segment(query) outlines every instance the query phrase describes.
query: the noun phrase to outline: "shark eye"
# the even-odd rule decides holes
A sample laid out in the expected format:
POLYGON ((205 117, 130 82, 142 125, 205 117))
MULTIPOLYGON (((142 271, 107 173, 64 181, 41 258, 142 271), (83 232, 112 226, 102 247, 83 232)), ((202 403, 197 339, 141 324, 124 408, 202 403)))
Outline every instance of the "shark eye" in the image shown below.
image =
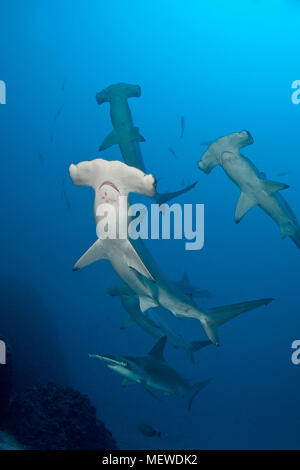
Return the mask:
POLYGON ((245 130, 243 132, 247 137, 252 138, 252 137, 249 131, 245 130))

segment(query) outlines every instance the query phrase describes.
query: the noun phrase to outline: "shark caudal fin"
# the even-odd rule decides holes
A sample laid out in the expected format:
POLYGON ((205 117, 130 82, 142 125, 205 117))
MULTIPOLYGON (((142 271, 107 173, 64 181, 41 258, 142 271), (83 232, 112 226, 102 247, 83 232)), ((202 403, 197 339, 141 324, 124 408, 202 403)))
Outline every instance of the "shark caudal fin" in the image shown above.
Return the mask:
POLYGON ((300 229, 298 229, 298 231, 292 235, 290 235, 291 240, 295 243, 295 244, 300 250, 300 229))
MULTIPOLYGON (((300 229, 299 228, 293 221, 289 220, 287 222, 283 223, 280 224, 280 233, 281 239, 283 239, 287 237, 294 237, 300 229)), ((294 239, 297 240, 297 237, 294 239)))
POLYGON ((215 345, 219 346, 220 344, 218 333, 218 327, 230 320, 243 313, 257 308, 264 305, 266 306, 274 300, 274 298, 266 298, 264 299, 250 301, 209 309, 205 315, 205 319, 201 320, 202 325, 206 333, 209 338, 215 345))
POLYGON ((198 182, 194 182, 194 183, 180 190, 174 192, 164 193, 158 193, 158 191, 155 195, 155 198, 158 204, 160 205, 165 203, 190 190, 196 186, 198 182))
POLYGON ((190 412, 192 404, 192 403, 194 399, 200 391, 208 385, 212 380, 212 378, 210 378, 206 380, 195 384, 191 386, 188 396, 188 409, 190 412))
POLYGON ((190 343, 189 342, 189 346, 187 350, 188 357, 191 359, 192 363, 195 363, 194 353, 198 351, 203 348, 212 344, 212 342, 207 340, 203 340, 205 341, 194 341, 190 343))

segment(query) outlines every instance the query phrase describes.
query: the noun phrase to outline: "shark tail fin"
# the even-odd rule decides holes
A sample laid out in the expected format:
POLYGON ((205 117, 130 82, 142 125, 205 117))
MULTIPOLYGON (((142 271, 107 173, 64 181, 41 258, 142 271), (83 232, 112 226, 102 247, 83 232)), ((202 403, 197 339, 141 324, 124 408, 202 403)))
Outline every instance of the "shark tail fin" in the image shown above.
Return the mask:
POLYGON ((300 229, 298 229, 298 231, 294 234, 290 236, 292 240, 300 250, 300 229))
POLYGON ((193 364, 194 363, 195 363, 194 353, 199 350, 203 348, 212 344, 212 342, 207 340, 203 341, 195 341, 191 342, 189 346, 191 346, 187 349, 187 353, 193 364))
POLYGON ((299 227, 294 223, 290 220, 289 220, 283 224, 280 225, 280 235, 282 239, 286 238, 287 237, 292 237, 296 235, 299 231, 299 227))
POLYGON ((156 193, 155 198, 158 204, 160 205, 165 203, 190 190, 195 187, 198 182, 194 182, 194 183, 180 190, 174 192, 164 193, 156 193))
POLYGON ((191 386, 190 391, 188 397, 188 410, 190 411, 194 399, 200 391, 208 385, 212 380, 212 378, 207 379, 207 380, 199 382, 191 386))
POLYGON ((107 256, 103 247, 103 241, 100 239, 98 239, 80 258, 75 264, 73 267, 73 271, 75 271, 83 268, 101 259, 107 259, 107 256))
POLYGON ((218 334, 218 327, 230 320, 243 313, 257 308, 264 305, 266 306, 274 300, 274 298, 266 298, 262 299, 240 303, 209 309, 205 315, 205 319, 201 322, 206 333, 209 338, 215 345, 219 346, 220 344, 218 334))

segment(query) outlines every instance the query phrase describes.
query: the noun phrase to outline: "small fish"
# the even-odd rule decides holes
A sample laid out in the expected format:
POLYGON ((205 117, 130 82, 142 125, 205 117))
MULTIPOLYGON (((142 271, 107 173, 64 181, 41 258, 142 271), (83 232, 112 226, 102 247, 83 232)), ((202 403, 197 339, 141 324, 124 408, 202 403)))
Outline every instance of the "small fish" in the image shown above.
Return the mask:
POLYGON ((174 149, 170 147, 168 147, 169 152, 176 158, 177 158, 177 157, 176 153, 174 149))
POLYGON ((71 205, 67 195, 66 191, 63 190, 61 193, 61 199, 65 201, 67 209, 70 209, 71 207, 71 205))
POLYGON ((279 172, 281 173, 277 173, 277 176, 281 177, 282 176, 286 176, 290 173, 288 172, 279 172))
POLYGON ((61 91, 64 91, 65 90, 66 78, 62 83, 61 87, 61 91))
POLYGON ((57 120, 61 113, 63 109, 64 105, 62 105, 57 111, 54 116, 53 120, 53 124, 55 125, 57 121, 57 120))
POLYGON ((139 430, 141 434, 142 434, 146 437, 157 437, 161 438, 162 437, 162 433, 158 431, 157 431, 151 426, 147 424, 140 424, 138 427, 139 430))
POLYGON ((181 135, 180 137, 182 138, 184 134, 185 126, 185 121, 184 116, 181 116, 181 121, 180 119, 181 123, 181 135))
POLYGON ((39 159, 42 165, 43 163, 44 165, 44 157, 42 153, 40 151, 38 154, 39 159))

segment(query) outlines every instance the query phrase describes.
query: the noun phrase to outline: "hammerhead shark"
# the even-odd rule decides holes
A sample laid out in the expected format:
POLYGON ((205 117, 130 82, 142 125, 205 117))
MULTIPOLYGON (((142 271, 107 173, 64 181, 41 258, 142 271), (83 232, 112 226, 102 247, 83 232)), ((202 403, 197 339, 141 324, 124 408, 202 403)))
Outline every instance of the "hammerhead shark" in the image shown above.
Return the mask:
POLYGON ((151 389, 156 389, 162 391, 167 395, 177 395, 188 399, 188 410, 190 410, 193 401, 197 394, 211 382, 210 378, 192 385, 176 371, 166 364, 163 353, 167 338, 165 336, 160 339, 146 356, 117 356, 97 354, 89 354, 89 357, 100 360, 106 363, 108 367, 123 377, 122 386, 127 386, 133 384, 140 384, 152 395, 156 398, 151 389))
POLYGON ((94 213, 96 224, 101 224, 103 217, 98 210, 107 205, 116 211, 110 215, 116 224, 116 232, 114 238, 105 237, 99 232, 100 237, 77 262, 72 269, 77 270, 82 268, 99 259, 109 259, 112 265, 121 278, 125 278, 138 294, 142 296, 151 295, 137 277, 135 273, 137 272, 146 278, 153 280, 153 278, 128 239, 126 233, 124 238, 120 237, 121 222, 124 221, 127 231, 128 197, 128 193, 131 191, 151 197, 155 192, 155 178, 151 175, 145 175, 142 171, 118 161, 108 162, 101 159, 82 162, 76 165, 71 164, 69 170, 72 181, 76 185, 85 185, 90 186, 95 190, 94 213), (120 200, 125 206, 120 208, 120 200))
POLYGON ((146 332, 156 338, 160 338, 166 335, 167 342, 175 348, 180 348, 184 349, 191 360, 194 364, 194 353, 202 348, 211 344, 211 341, 197 341, 189 342, 184 339, 183 336, 175 332, 166 322, 162 320, 160 316, 155 314, 155 311, 151 311, 151 316, 149 310, 143 313, 140 308, 138 300, 133 291, 126 285, 122 285, 109 288, 108 293, 113 296, 119 296, 122 304, 128 315, 125 319, 120 329, 125 329, 133 325, 137 325, 146 332))
MULTIPOLYGON (((105 102, 110 102, 110 113, 113 129, 111 133, 105 138, 98 150, 102 151, 115 144, 119 146, 124 162, 129 165, 138 168, 144 172, 146 172, 139 143, 146 140, 140 133, 138 127, 134 126, 130 109, 128 104, 127 99, 131 97, 141 97, 141 86, 122 83, 112 85, 97 93, 96 98, 99 105, 105 102)), ((196 182, 184 188, 175 192, 163 193, 161 194, 156 191, 155 198, 158 204, 162 204, 192 189, 198 183, 196 182)))
POLYGON ((205 298, 209 299, 213 297, 212 296, 211 292, 207 290, 203 290, 199 289, 191 284, 187 272, 184 272, 181 279, 179 280, 178 280, 172 282, 181 289, 186 295, 190 295, 193 298, 197 297, 200 298, 205 298))
POLYGON ((258 171, 255 165, 247 158, 240 153, 240 149, 246 146, 253 144, 254 140, 248 131, 245 130, 229 134, 220 138, 210 145, 203 155, 198 163, 199 168, 203 171, 208 174, 215 166, 220 165, 229 177, 242 191, 235 210, 235 222, 239 223, 246 213, 253 207, 257 205, 273 219, 275 223, 279 226, 281 238, 290 237, 299 249, 300 247, 300 227, 295 215, 290 207, 279 191, 290 187, 286 184, 267 180, 264 174, 258 171))

